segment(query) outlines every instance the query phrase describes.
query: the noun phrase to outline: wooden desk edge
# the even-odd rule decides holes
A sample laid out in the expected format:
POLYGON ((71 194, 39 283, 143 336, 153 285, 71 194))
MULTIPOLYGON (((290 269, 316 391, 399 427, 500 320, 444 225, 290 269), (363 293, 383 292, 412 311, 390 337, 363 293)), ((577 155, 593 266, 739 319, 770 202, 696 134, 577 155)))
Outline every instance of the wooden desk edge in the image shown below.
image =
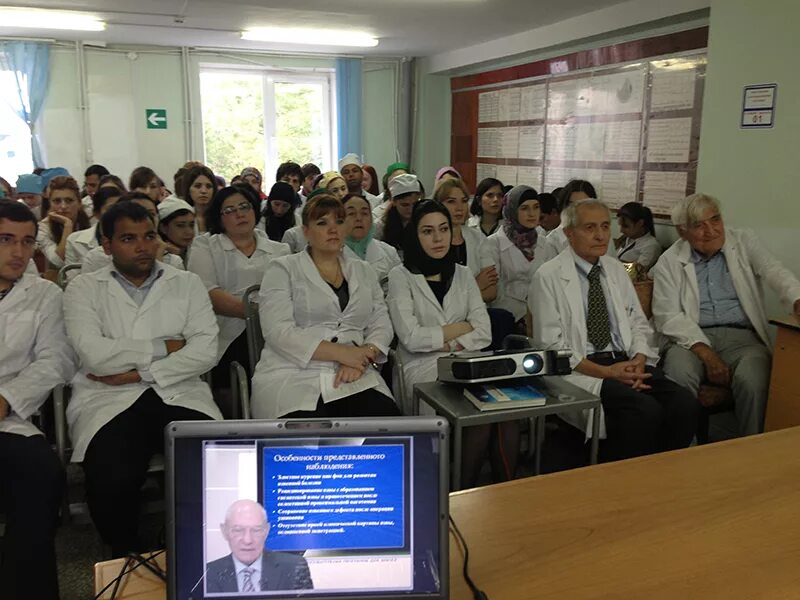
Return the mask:
POLYGON ((784 317, 769 319, 769 324, 775 325, 779 327, 797 330, 800 330, 800 319, 792 315, 784 317))

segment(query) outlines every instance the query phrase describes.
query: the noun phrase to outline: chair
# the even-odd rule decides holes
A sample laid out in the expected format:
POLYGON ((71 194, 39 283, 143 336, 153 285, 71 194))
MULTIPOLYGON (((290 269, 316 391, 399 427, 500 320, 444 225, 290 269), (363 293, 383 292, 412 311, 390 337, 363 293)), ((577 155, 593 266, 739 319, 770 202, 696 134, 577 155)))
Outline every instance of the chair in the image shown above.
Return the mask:
POLYGON ((56 283, 62 290, 65 289, 69 281, 68 276, 68 272, 76 270, 80 270, 82 266, 79 262, 66 265, 59 270, 56 279, 56 283))
POLYGON ((264 345, 264 341, 260 325, 259 310, 257 295, 260 290, 260 285, 253 285, 245 290, 242 297, 245 307, 245 327, 250 367, 250 372, 254 373, 264 345))

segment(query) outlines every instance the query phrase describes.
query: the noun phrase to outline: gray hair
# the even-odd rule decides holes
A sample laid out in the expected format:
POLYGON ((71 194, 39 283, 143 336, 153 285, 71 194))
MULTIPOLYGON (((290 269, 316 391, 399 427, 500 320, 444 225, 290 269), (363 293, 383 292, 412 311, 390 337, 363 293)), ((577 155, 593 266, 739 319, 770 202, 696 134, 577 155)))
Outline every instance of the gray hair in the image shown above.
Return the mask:
POLYGON ((606 203, 598 199, 590 198, 571 203, 562 211, 561 220, 564 229, 577 226, 579 221, 578 216, 578 212, 581 207, 598 207, 603 209, 610 214, 610 210, 606 203))
POLYGON ((712 196, 700 193, 696 193, 685 198, 677 203, 673 209, 671 215, 671 222, 677 227, 685 227, 703 220, 704 214, 709 208, 713 208, 720 212, 720 205, 718 200, 712 196))

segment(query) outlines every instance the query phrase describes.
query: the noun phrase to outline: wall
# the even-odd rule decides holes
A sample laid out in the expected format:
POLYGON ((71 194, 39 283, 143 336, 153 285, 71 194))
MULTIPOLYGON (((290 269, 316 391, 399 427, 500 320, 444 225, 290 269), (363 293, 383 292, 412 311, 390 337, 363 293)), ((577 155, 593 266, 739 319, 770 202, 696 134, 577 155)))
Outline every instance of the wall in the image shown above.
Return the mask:
MULTIPOLYGON (((202 160, 204 155, 199 78, 200 65, 215 64, 274 68, 333 69, 334 59, 295 57, 203 51, 191 52, 187 60, 190 111, 186 106, 183 60, 180 50, 175 48, 139 48, 132 54, 125 50, 85 48, 86 110, 81 110, 80 82, 76 47, 59 43, 52 48, 50 90, 43 110, 42 129, 47 166, 63 166, 78 175, 92 162, 102 163, 124 179, 138 165, 149 165, 166 181, 171 181, 172 174, 188 159, 202 160), (145 112, 146 108, 166 108, 169 127, 165 130, 146 129, 145 112), (84 111, 89 137, 84 138, 84 111)), ((397 142, 393 117, 396 92, 396 60, 364 61, 364 136, 363 145, 365 157, 381 169, 395 160, 397 142)))
MULTIPOLYGON (((800 206, 794 188, 797 165, 797 141, 800 136, 800 86, 795 59, 800 53, 800 44, 795 25, 800 18, 800 4, 793 0, 765 0, 755 3, 744 0, 715 0, 712 5, 708 69, 707 73, 698 177, 698 189, 717 196, 722 203, 727 225, 753 228, 766 247, 800 277, 798 233, 800 229, 800 206), (739 126, 744 85, 778 83, 777 111, 774 129, 742 130, 739 126)), ((771 293, 772 312, 781 310, 771 293)))

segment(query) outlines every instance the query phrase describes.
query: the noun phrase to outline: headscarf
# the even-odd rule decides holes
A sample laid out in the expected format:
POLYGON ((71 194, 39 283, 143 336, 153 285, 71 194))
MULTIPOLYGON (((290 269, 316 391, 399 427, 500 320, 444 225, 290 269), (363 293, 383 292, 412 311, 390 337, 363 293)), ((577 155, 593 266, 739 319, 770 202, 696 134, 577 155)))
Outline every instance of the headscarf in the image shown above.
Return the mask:
POLYGON ((439 169, 436 174, 434 181, 437 182, 446 174, 450 173, 456 176, 456 178, 461 179, 461 175, 454 167, 450 166, 446 166, 439 169))
POLYGON ((255 176, 257 179, 260 186, 263 180, 261 173, 257 168, 253 167, 247 167, 242 170, 240 177, 243 179, 249 176, 255 176))
POLYGON ((281 242, 285 232, 289 229, 295 226, 295 222, 294 211, 298 205, 297 196, 292 186, 285 182, 276 182, 271 188, 264 214, 266 218, 265 230, 270 240, 281 242), (272 200, 281 200, 290 204, 290 208, 282 216, 276 216, 272 211, 272 200))
POLYGON ((317 184, 317 188, 326 189, 331 182, 336 179, 343 179, 342 175, 337 171, 330 171, 323 174, 322 177, 317 184))
POLYGON ((529 186, 523 185, 517 185, 504 196, 502 212, 504 219, 503 230, 510 241, 521 251, 528 261, 533 260, 538 237, 536 227, 529 229, 519 223, 518 214, 519 208, 525 201, 538 198, 536 190, 529 186))
MULTIPOLYGON (((357 240, 348 235, 345 240, 345 245, 349 248, 362 260, 366 260, 366 255, 367 249, 374 237, 374 223, 371 223, 370 227, 366 236, 362 240, 357 240)), ((346 208, 347 201, 351 200, 354 198, 359 198, 366 201, 362 196, 352 195, 343 203, 346 208)), ((369 202, 366 203, 369 207, 369 202)))
POLYGON ((425 200, 416 204, 413 210, 411 220, 404 230, 402 242, 403 256, 403 263, 406 268, 413 273, 419 273, 426 277, 440 274, 443 282, 451 282, 455 269, 456 264, 452 252, 448 252, 443 258, 434 259, 423 249, 418 237, 418 225, 423 217, 432 213, 440 213, 446 217, 448 224, 452 225, 450 215, 446 208, 437 202, 430 200, 425 200))

